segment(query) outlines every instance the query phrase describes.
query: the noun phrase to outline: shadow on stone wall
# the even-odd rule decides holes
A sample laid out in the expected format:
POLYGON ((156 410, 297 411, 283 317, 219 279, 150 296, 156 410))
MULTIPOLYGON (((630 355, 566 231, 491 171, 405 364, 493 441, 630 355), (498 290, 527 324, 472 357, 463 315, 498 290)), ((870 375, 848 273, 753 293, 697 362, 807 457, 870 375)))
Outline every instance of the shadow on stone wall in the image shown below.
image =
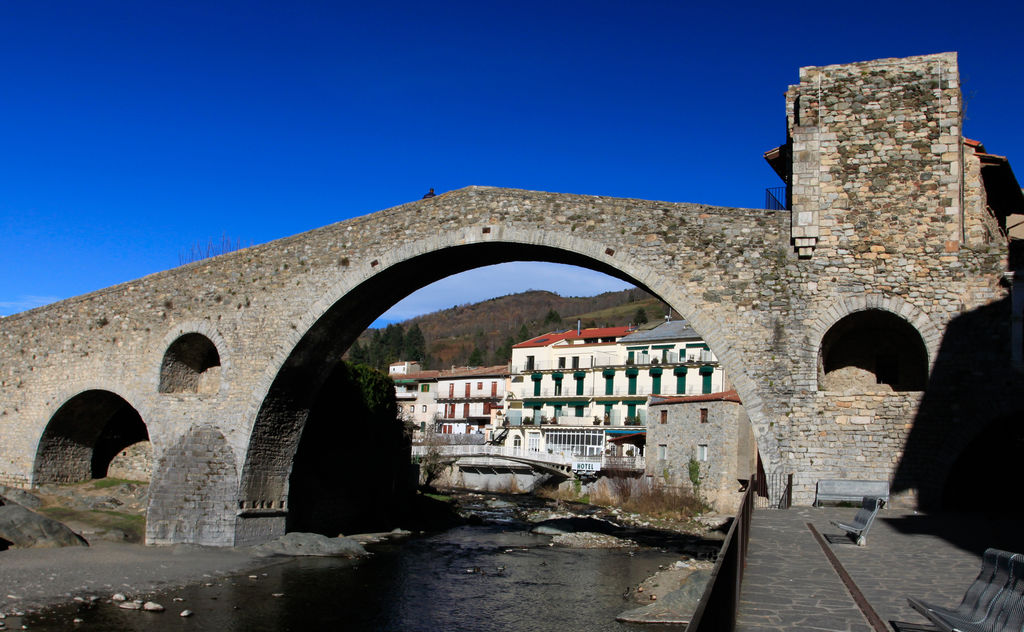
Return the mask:
POLYGON ((330 536, 347 533, 389 530, 398 526, 403 502, 407 501, 410 442, 398 417, 392 380, 384 374, 367 367, 351 365, 343 362, 334 369, 319 393, 306 422, 295 458, 289 483, 287 530, 315 532, 330 536))
POLYGON ((1020 376, 1011 368, 1010 345, 1010 299, 1006 298, 960 315, 949 323, 906 443, 904 453, 896 468, 892 483, 893 492, 918 489, 918 506, 923 510, 954 509, 1001 513, 1018 510, 1015 499, 1019 484, 1013 471, 1024 447, 1024 433, 1017 425, 1024 416, 1024 403, 1021 399, 1020 376))

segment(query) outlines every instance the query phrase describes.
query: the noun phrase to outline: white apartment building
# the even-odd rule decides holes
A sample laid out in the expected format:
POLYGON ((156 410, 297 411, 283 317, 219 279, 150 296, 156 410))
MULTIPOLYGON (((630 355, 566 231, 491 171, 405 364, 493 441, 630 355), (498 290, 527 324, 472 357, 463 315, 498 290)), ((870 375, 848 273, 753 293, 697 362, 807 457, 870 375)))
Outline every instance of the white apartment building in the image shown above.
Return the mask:
POLYGON ((495 413, 502 409, 506 395, 506 379, 509 372, 507 364, 487 367, 464 367, 440 372, 437 379, 436 401, 437 405, 437 414, 435 431, 444 434, 458 434, 483 433, 485 428, 490 425, 495 413))
POLYGON ((610 438, 645 432, 647 403, 650 395, 689 395, 723 391, 726 381, 717 360, 697 333, 682 319, 643 330, 626 327, 595 328, 545 334, 515 345, 512 351, 512 372, 502 425, 509 429, 504 438, 504 445, 538 451, 568 451, 581 456, 601 455, 611 451, 610 438))

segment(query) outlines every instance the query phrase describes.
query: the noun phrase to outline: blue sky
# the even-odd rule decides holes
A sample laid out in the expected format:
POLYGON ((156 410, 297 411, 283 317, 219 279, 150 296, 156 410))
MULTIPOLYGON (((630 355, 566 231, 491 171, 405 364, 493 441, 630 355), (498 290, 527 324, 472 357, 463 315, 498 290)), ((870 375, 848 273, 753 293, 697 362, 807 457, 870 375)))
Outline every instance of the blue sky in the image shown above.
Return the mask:
MULTIPOLYGON (((798 80, 798 67, 957 50, 966 105, 965 132, 1024 172, 1024 52, 1018 31, 1024 20, 1022 2, 727 3, 651 2, 253 2, 9 0, 0 5, 0 139, 0 315, 173 268, 192 245, 228 237, 246 243, 261 243, 419 198, 430 186, 440 191, 479 185, 739 206, 761 206, 765 187, 780 184, 760 154, 785 140, 783 91, 798 80)), ((622 286, 561 269, 533 267, 531 287, 581 295, 622 286)), ((395 319, 485 297, 467 294, 467 283, 449 280, 445 289, 431 288, 385 315, 395 319)), ((525 289, 493 283, 495 295, 525 289)), ((493 279, 523 277, 499 270, 493 279)))

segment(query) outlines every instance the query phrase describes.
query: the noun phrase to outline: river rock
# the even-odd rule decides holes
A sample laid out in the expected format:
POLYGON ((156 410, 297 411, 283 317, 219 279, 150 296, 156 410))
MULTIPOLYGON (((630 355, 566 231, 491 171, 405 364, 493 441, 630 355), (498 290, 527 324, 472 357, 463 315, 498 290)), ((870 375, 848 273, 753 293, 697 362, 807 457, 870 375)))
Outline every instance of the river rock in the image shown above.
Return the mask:
POLYGON ((153 612, 163 612, 165 609, 165 607, 158 603, 150 601, 146 601, 142 606, 142 609, 146 611, 153 612))
POLYGON ((20 489, 0 485, 0 505, 4 498, 12 502, 27 508, 34 509, 38 508, 42 506, 42 500, 30 492, 20 489))
POLYGON ((530 532, 542 535, 558 535, 585 532, 591 533, 612 534, 621 529, 613 523, 595 518, 581 517, 569 517, 546 520, 533 526, 530 532))
POLYGON ((633 623, 688 624, 698 604, 711 575, 711 569, 699 569, 690 574, 681 587, 664 595, 654 603, 624 612, 615 617, 619 621, 633 623))
POLYGON ((45 517, 9 500, 0 505, 0 539, 8 541, 12 548, 54 548, 68 546, 89 546, 85 540, 62 523, 45 517))
POLYGON ((588 532, 581 532, 579 533, 570 533, 557 535, 552 539, 552 543, 558 546, 585 549, 630 548, 635 548, 639 545, 632 541, 605 534, 588 532))
POLYGON ((258 556, 264 557, 271 556, 327 556, 351 558, 363 557, 369 555, 363 546, 353 539, 341 537, 337 538, 330 538, 323 535, 311 533, 293 532, 280 537, 276 539, 253 547, 252 551, 258 556))

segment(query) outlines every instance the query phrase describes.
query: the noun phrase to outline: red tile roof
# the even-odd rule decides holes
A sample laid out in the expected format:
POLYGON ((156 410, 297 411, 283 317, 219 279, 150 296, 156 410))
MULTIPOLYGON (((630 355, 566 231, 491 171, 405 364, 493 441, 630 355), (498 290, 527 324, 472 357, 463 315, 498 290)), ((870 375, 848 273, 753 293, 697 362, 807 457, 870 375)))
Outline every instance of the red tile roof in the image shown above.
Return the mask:
POLYGON ((514 345, 513 348, 533 348, 549 346, 559 341, 597 338, 622 337, 636 330, 628 326, 619 326, 617 327, 593 328, 582 329, 579 333, 574 329, 556 333, 554 332, 544 334, 514 345))
POLYGON ((667 397, 651 396, 650 405, 672 404, 698 402, 725 401, 738 403, 742 403, 735 389, 723 392, 684 396, 667 397))

